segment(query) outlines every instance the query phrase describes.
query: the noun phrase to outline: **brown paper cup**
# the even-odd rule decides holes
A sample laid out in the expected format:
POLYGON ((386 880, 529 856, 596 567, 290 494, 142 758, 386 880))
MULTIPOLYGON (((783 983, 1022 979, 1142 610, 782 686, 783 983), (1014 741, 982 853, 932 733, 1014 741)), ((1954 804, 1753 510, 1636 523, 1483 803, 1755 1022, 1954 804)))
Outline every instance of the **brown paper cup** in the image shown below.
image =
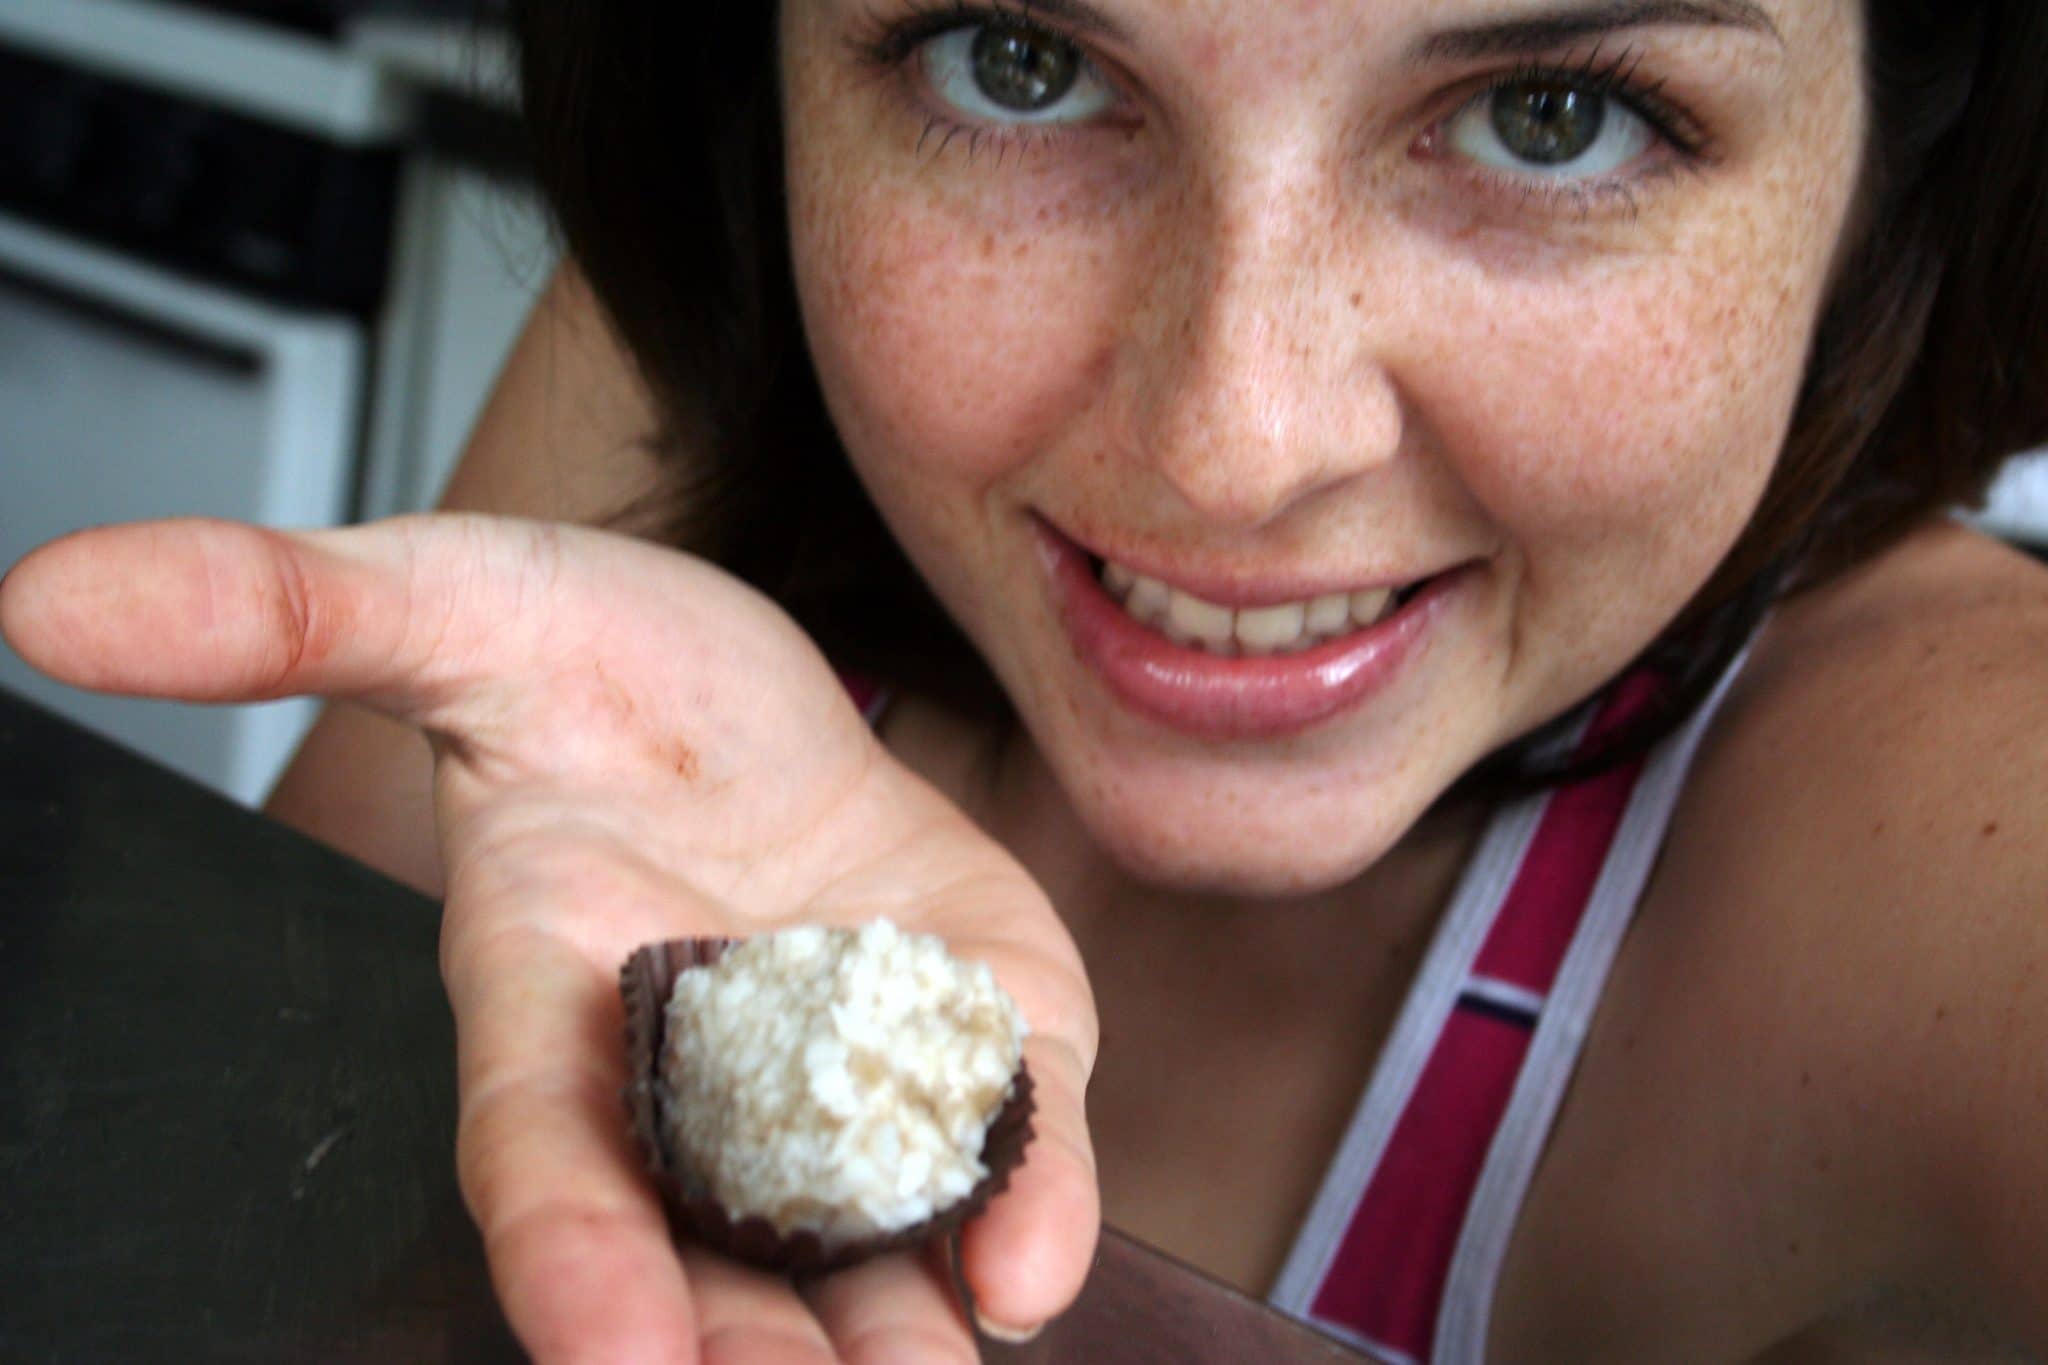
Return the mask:
POLYGON ((1008 1098, 985 1135, 981 1159, 988 1173, 966 1197, 928 1219, 887 1236, 865 1239, 828 1252, 814 1232, 783 1233, 759 1215, 736 1220, 689 1171, 681 1169, 664 1145, 657 1096, 660 1060, 665 1039, 665 1007, 683 970, 715 964, 734 939, 699 938, 652 943, 635 951, 621 969, 621 991, 625 1012, 629 1083, 623 1095, 632 1131, 677 1232, 748 1264, 792 1274, 810 1274, 841 1268, 891 1250, 916 1246, 949 1234, 979 1213, 1007 1184, 1032 1136, 1032 1079, 1021 1061, 1008 1098))

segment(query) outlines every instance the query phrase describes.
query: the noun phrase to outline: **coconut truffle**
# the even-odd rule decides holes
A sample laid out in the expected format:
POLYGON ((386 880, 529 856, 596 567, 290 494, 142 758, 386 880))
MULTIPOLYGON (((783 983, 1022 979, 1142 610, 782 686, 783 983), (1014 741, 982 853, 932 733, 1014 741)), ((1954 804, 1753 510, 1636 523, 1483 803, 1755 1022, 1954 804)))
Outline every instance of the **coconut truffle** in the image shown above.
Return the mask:
POLYGON ((735 1220, 758 1215, 786 1236, 809 1231, 829 1253, 926 1222, 968 1196, 986 1174, 982 1145, 1019 1072, 1026 1024, 985 965, 955 960, 937 937, 905 934, 885 919, 856 930, 803 927, 735 944, 714 965, 682 971, 668 1002, 658 1090, 662 1136, 681 1180, 716 1199, 735 1220))

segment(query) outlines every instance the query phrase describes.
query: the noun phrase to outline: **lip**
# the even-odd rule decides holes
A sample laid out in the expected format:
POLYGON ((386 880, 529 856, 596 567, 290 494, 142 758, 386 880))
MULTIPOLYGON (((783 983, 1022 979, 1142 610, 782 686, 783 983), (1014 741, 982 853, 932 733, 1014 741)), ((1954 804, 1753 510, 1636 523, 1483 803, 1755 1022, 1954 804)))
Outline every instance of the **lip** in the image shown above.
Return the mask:
POLYGON ((1035 526, 1041 560, 1049 572, 1060 616, 1077 654, 1127 708, 1196 739, 1231 740, 1274 738, 1301 732, 1359 704, 1389 686, 1428 639, 1429 630, 1470 574, 1470 564, 1440 573, 1422 582, 1394 613, 1373 625, 1305 651, 1282 655, 1225 657, 1177 644, 1131 617, 1102 587, 1087 552, 1042 521, 1035 526))

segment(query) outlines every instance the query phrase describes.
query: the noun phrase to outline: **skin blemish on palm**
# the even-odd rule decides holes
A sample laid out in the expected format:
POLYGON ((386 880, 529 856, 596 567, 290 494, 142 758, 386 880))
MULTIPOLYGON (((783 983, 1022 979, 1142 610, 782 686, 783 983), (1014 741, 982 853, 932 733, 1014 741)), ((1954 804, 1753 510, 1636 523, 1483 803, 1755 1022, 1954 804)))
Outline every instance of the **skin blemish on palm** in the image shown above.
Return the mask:
POLYGON ((671 751, 672 764, 677 775, 687 782, 693 782, 700 776, 701 770, 700 760, 694 749, 680 741, 674 741, 671 751))

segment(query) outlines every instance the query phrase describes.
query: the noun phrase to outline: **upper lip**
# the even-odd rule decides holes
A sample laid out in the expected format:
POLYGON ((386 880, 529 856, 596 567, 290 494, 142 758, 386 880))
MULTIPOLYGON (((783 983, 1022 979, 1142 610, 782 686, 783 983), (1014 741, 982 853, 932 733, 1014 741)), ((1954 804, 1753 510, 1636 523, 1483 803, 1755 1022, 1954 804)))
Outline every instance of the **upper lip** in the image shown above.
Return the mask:
POLYGON ((1418 573, 1372 569, 1342 574, 1294 570, 1270 570, 1247 574, 1241 566, 1219 572, 1141 547, 1108 547, 1085 540, 1040 516, 1043 528, 1098 561, 1110 560, 1140 576, 1155 579, 1180 592, 1224 608, 1254 608, 1304 602, 1328 595, 1385 589, 1399 592, 1456 565, 1457 561, 1449 561, 1418 573))

